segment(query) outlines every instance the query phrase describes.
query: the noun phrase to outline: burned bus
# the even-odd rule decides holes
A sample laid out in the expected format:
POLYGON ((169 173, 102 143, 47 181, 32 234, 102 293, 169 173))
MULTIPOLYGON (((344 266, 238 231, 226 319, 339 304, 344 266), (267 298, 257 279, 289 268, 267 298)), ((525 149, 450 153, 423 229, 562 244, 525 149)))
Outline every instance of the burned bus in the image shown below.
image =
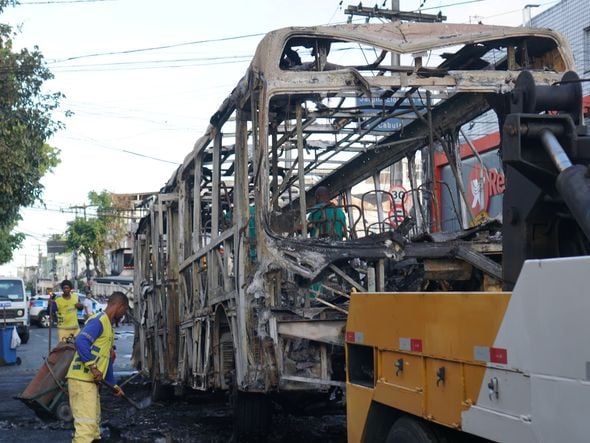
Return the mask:
POLYGON ((573 65, 572 56, 559 35, 548 30, 488 26, 392 22, 388 23, 281 29, 264 36, 245 75, 210 119, 210 124, 165 186, 145 203, 150 214, 142 219, 135 237, 135 269, 136 363, 157 386, 169 384, 177 389, 226 390, 235 401, 237 430, 241 433, 259 432, 269 425, 270 398, 311 395, 337 398, 345 383, 343 343, 351 291, 480 290, 502 286, 502 241, 497 220, 465 218, 466 201, 458 152, 461 131, 481 115, 489 112, 499 124, 510 105, 507 98, 521 70, 531 71, 536 84, 550 85, 573 65), (441 232, 439 195, 450 185, 433 177, 433 153, 441 152, 448 157, 454 174, 454 212, 461 228, 455 233, 441 232), (395 164, 408 164, 404 191, 395 190, 395 164))

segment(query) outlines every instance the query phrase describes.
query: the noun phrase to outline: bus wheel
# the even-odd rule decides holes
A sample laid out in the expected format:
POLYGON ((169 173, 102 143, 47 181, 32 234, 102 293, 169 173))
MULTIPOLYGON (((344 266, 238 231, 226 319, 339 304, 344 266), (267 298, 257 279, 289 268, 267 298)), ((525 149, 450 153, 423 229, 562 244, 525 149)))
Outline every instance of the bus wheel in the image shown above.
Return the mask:
POLYGON ((404 416, 394 422, 387 436, 386 443, 438 443, 440 442, 435 433, 430 428, 427 423, 407 416, 404 416))
POLYGON ((252 442, 263 441, 267 439, 270 428, 272 417, 272 405, 268 396, 260 393, 253 393, 238 391, 235 400, 235 420, 234 431, 238 441, 252 442))

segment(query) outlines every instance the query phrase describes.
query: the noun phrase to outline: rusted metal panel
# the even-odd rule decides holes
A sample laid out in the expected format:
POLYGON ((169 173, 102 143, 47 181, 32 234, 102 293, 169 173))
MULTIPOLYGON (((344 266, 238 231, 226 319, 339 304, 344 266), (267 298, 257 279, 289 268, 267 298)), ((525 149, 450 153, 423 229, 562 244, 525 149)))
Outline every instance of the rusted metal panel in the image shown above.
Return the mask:
POLYGON ((287 321, 278 323, 278 334, 325 343, 344 346, 344 334, 345 320, 323 321, 319 320, 314 322, 304 321, 287 321))

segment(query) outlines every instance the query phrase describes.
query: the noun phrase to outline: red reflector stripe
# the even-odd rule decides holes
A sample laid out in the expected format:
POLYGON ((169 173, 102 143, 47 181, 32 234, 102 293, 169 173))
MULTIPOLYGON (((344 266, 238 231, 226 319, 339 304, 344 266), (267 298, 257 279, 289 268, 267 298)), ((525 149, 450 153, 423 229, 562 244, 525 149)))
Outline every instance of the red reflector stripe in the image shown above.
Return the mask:
POLYGON ((411 351, 414 352, 422 352, 422 340, 420 339, 411 339, 410 341, 411 351))
POLYGON ((490 362, 494 363, 503 364, 507 364, 507 349, 499 348, 490 348, 490 362))
POLYGON ((347 331, 346 334, 346 342, 355 343, 356 341, 355 332, 351 331, 347 331))

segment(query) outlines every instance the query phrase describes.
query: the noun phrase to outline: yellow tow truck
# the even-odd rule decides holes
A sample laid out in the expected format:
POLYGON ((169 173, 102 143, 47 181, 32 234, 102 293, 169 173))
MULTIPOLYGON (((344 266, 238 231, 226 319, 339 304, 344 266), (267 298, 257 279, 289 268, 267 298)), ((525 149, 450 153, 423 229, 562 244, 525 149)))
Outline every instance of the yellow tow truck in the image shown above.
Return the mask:
POLYGON ((582 119, 580 79, 573 73, 566 73, 560 83, 539 87, 525 70, 517 79, 514 89, 506 95, 506 113, 498 118, 503 125, 501 152, 506 178, 506 190, 503 203, 502 258, 503 290, 470 292, 418 292, 352 293, 346 335, 348 442, 445 442, 468 441, 535 442, 590 442, 590 321, 590 296, 586 279, 590 266, 590 140, 582 119))

